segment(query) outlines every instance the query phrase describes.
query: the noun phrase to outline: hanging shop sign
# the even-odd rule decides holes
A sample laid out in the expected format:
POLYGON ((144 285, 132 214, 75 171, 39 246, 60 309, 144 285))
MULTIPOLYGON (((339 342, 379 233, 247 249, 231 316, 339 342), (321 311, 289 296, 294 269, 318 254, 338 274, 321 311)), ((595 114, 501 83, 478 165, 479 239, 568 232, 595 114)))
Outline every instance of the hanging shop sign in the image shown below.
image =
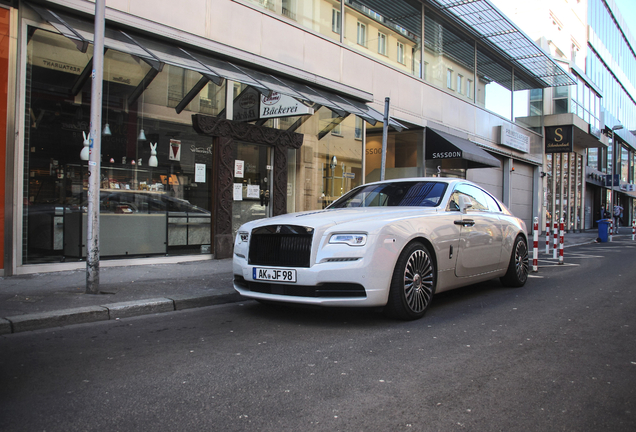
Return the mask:
POLYGON ((573 151, 573 127, 571 124, 566 126, 553 126, 545 127, 545 153, 565 153, 573 151))
POLYGON ((181 159, 181 142, 180 140, 170 139, 169 156, 169 160, 176 161, 180 161, 181 159))
POLYGON ((314 113, 313 108, 308 107, 292 97, 281 94, 277 92, 272 92, 271 95, 261 95, 260 100, 260 118, 273 118, 294 116, 311 115, 314 113))
POLYGON ((530 149, 530 136, 514 130, 510 125, 507 124, 500 126, 500 144, 507 147, 526 153, 529 153, 530 149))
POLYGON ((247 87, 234 99, 233 110, 233 120, 244 122, 248 122, 258 120, 258 112, 260 96, 260 93, 252 87, 247 87))

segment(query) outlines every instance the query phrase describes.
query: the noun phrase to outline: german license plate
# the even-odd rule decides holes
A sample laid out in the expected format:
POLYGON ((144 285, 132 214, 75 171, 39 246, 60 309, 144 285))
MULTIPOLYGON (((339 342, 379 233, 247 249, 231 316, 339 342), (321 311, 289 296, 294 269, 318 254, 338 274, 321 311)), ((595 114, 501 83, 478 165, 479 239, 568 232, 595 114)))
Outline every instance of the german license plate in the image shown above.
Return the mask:
POLYGON ((296 283, 296 269, 267 268, 253 267, 253 280, 263 280, 270 281, 287 282, 296 283))

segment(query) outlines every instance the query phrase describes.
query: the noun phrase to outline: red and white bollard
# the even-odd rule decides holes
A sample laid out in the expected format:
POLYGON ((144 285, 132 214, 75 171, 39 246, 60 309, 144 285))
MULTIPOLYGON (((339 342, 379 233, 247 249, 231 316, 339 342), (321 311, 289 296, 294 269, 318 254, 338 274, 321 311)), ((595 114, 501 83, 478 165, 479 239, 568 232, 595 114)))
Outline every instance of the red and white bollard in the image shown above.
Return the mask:
POLYGON ((545 254, 549 254, 550 240, 550 222, 548 221, 546 221, 546 244, 545 242, 546 250, 545 254))
POLYGON ((558 223, 555 219, 553 226, 553 259, 557 259, 557 252, 558 232, 558 223))
POLYGON ((613 219, 610 219, 609 228, 609 242, 612 242, 613 240, 613 219))
POLYGON ((537 272, 538 270, 538 254, 539 232, 539 224, 538 217, 534 217, 533 236, 533 272, 537 272))
POLYGON ((632 240, 636 240, 636 220, 633 220, 632 223, 632 240))
POLYGON ((558 264, 561 265, 563 264, 563 259, 564 239, 564 220, 562 217, 560 221, 559 234, 559 238, 560 236, 559 243, 559 260, 558 264))

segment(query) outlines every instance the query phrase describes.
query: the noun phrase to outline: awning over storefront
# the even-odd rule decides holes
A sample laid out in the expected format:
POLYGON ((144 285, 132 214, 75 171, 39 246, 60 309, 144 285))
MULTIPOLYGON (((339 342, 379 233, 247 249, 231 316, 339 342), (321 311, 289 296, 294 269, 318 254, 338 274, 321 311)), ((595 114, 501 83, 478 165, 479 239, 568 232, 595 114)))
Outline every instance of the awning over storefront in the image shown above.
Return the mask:
POLYGON ((553 59, 522 31, 505 15, 501 12, 488 0, 459 1, 455 0, 430 0, 446 17, 458 23, 481 41, 488 45, 540 83, 542 87, 550 87, 576 85, 576 81, 553 59))
POLYGON ((494 167, 498 168, 502 165, 499 160, 482 149, 472 142, 462 138, 428 127, 426 129, 426 159, 431 160, 454 159, 463 159, 467 164, 466 168, 483 168, 494 167))
MULTIPOLYGON (((156 71, 161 71, 165 63, 171 65, 198 72, 202 75, 202 80, 209 80, 218 85, 225 79, 242 83, 252 87, 264 95, 276 92, 293 97, 307 105, 317 108, 323 106, 329 109, 339 117, 345 117, 350 114, 356 115, 373 125, 383 121, 383 114, 363 103, 339 95, 279 76, 262 72, 224 60, 216 58, 210 53, 200 53, 187 48, 170 45, 142 36, 106 27, 104 44, 107 49, 111 49, 132 55, 141 59, 147 63, 156 71)), ((28 3, 28 5, 62 34, 72 40, 82 52, 86 52, 94 37, 94 25, 90 22, 64 13, 28 3)), ((407 128, 399 122, 391 118, 388 124, 399 131, 407 128)), ((146 88, 154 76, 142 80, 146 88)), ((129 99, 129 104, 135 101, 129 99)), ((179 105, 186 106, 187 102, 179 105)), ((197 96, 191 92, 192 97, 197 96)))

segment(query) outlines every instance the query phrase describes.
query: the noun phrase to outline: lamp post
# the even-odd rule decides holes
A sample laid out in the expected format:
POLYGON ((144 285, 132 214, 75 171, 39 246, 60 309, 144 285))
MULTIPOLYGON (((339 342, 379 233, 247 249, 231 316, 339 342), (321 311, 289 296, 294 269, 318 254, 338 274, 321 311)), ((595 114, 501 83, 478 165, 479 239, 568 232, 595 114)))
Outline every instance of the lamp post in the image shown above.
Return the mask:
POLYGON ((99 294, 99 246, 100 182, 101 148, 101 121, 103 78, 104 48, 105 18, 105 0, 95 0, 95 15, 94 48, 91 94, 90 133, 90 155, 88 163, 89 167, 87 219, 87 254, 86 263, 87 267, 86 284, 86 294, 99 294))
POLYGON ((610 206, 609 211, 613 218, 614 200, 614 182, 616 159, 616 149, 614 136, 615 134, 614 132, 617 130, 623 129, 623 125, 619 124, 611 127, 612 151, 612 164, 610 186, 610 206))

